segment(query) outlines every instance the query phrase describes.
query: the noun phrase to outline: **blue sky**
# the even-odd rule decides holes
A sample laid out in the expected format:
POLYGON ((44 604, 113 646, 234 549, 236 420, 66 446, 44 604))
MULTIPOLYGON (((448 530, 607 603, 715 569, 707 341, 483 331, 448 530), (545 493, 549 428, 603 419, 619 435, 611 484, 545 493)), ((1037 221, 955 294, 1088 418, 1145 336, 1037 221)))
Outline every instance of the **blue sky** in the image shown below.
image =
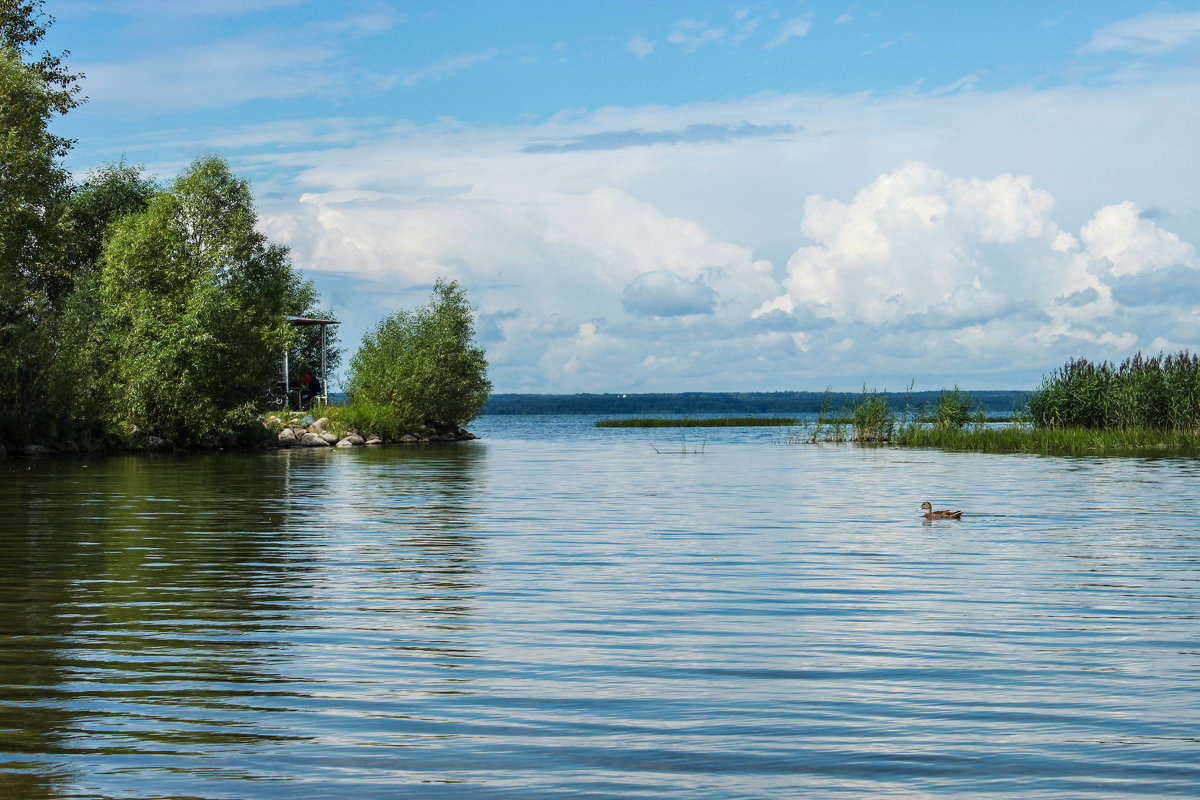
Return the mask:
POLYGON ((458 279, 479 309, 478 325, 497 391, 590 392, 902 388, 1028 388, 1070 356, 1120 359, 1136 351, 1196 349, 1200 318, 1200 164, 1194 144, 1200 121, 1200 3, 1105 2, 413 2, 265 0, 49 0, 51 48, 69 50, 90 101, 57 125, 79 141, 68 163, 76 172, 123 157, 168 180, 195 158, 217 152, 253 184, 264 232, 284 245, 342 320, 348 350, 387 312, 423 303, 438 276, 458 279))

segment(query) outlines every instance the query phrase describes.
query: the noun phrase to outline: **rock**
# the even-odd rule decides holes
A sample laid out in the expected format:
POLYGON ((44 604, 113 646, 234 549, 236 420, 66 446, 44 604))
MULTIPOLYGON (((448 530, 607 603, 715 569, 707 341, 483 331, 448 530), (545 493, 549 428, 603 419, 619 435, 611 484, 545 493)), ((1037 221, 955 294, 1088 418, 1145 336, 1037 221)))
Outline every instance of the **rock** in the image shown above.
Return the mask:
POLYGON ((55 455, 57 451, 47 446, 39 444, 29 444, 24 447, 22 451, 25 456, 42 456, 55 455))
POLYGON ((309 429, 313 432, 318 433, 323 433, 326 431, 326 427, 329 421, 327 417, 322 417, 309 425, 309 429))
POLYGON ((318 435, 331 445, 335 444, 339 441, 339 437, 337 435, 330 432, 325 431, 323 432, 319 432, 318 435))
POLYGON ((61 452, 68 453, 68 454, 77 455, 81 452, 80 446, 73 440, 67 440, 61 443, 61 452))
POLYGON ((410 444, 417 443, 421 440, 417 436, 407 433, 400 436, 398 440, 401 443, 406 444, 410 444))
POLYGON ((327 447, 331 444, 323 438, 320 434, 309 432, 311 433, 305 433, 303 437, 300 441, 300 445, 306 447, 327 447))
POLYGON ((383 440, 376 436, 372 436, 365 441, 365 446, 381 446, 384 444, 383 440))
POLYGON ((340 448, 347 447, 361 446, 364 444, 364 440, 359 435, 351 434, 337 442, 336 446, 340 448))
POLYGON ((157 452, 168 452, 173 450, 173 446, 166 440, 156 436, 150 435, 147 442, 147 446, 150 451, 157 452))
POLYGON ((284 428, 277 437, 278 446, 288 448, 295 446, 298 444, 295 434, 291 428, 284 428))

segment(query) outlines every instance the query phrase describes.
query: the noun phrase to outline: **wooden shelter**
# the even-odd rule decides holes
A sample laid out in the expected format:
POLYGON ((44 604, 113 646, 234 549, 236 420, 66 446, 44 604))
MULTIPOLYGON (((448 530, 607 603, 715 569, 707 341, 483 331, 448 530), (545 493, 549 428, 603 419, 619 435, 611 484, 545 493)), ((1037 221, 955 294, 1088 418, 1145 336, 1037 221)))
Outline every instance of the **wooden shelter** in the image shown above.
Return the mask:
MULTIPOLYGON (((287 321, 294 326, 303 327, 320 326, 321 338, 320 354, 321 354, 320 377, 324 403, 328 401, 328 387, 326 357, 326 330, 329 325, 340 325, 341 321, 297 316, 286 316, 287 321)), ((283 356, 283 383, 284 391, 290 393, 289 356, 286 349, 283 356)))

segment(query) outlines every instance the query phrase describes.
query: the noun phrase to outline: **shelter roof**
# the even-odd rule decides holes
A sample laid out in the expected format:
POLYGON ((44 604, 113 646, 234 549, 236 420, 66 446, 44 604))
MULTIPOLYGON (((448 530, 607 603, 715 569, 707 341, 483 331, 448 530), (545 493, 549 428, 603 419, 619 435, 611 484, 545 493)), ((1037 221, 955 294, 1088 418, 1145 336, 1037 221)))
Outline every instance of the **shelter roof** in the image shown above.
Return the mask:
POLYGON ((315 318, 288 315, 286 318, 288 322, 294 325, 299 326, 326 325, 332 325, 341 324, 341 322, 336 320, 330 320, 315 318))

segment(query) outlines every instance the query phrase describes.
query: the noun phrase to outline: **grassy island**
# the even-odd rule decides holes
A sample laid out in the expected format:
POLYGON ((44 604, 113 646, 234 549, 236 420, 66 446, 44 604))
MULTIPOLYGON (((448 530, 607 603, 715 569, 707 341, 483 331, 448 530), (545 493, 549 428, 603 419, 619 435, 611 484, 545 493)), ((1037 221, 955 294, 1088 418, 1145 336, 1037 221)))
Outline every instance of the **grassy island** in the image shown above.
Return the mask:
POLYGON ((848 407, 832 414, 824 407, 814 423, 789 430, 784 437, 787 443, 853 441, 861 444, 935 448, 949 450, 1006 453, 1146 455, 1200 455, 1200 357, 1184 351, 1174 355, 1145 357, 1140 353, 1118 365, 1073 359, 1046 378, 1009 420, 1003 422, 987 417, 981 409, 971 409, 968 397, 958 389, 942 393, 937 403, 895 410, 880 394, 866 392, 848 407))

